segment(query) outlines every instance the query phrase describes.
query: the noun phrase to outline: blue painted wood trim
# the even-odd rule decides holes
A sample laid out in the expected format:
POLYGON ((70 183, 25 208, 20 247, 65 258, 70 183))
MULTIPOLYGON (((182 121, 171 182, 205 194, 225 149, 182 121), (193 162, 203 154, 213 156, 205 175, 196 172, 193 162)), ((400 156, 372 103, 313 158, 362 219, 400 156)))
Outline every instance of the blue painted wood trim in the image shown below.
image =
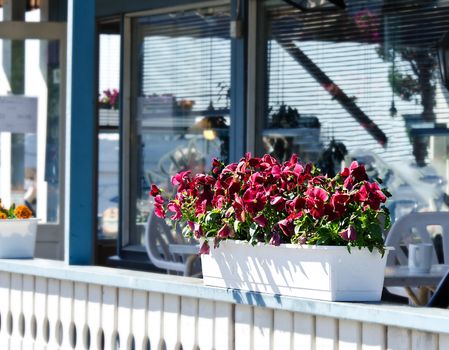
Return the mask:
POLYGON ((243 291, 235 289, 216 288, 204 286, 201 279, 145 272, 125 270, 94 266, 68 266, 63 262, 51 260, 35 259, 26 260, 0 259, 0 271, 14 273, 106 286, 176 295, 226 303, 250 305, 263 308, 268 308, 335 318, 358 321, 418 330, 428 332, 449 333, 449 310, 432 308, 421 308, 404 305, 394 305, 389 303, 373 302, 369 303, 335 302, 305 299, 269 294, 243 291))
POLYGON ((68 33, 67 48, 67 113, 66 136, 66 179, 65 206, 66 210, 65 235, 65 261, 71 264, 89 264, 93 263, 95 214, 95 173, 96 135, 95 100, 96 94, 94 90, 95 66, 95 0, 68 0, 68 22, 67 29, 68 33))
POLYGON ((113 16, 121 14, 128 13, 151 10, 159 8, 177 6, 197 3, 206 2, 203 0, 150 0, 152 1, 144 0, 130 0, 126 1, 122 0, 96 0, 96 13, 97 17, 102 17, 113 16))
POLYGON ((237 161, 243 156, 246 151, 246 105, 247 95, 246 91, 247 63, 247 39, 246 32, 248 0, 231 0, 231 20, 237 20, 238 9, 240 13, 239 18, 242 24, 243 37, 237 38, 231 38, 231 104, 230 151, 230 161, 237 161), (240 9, 236 7, 240 5, 240 9))

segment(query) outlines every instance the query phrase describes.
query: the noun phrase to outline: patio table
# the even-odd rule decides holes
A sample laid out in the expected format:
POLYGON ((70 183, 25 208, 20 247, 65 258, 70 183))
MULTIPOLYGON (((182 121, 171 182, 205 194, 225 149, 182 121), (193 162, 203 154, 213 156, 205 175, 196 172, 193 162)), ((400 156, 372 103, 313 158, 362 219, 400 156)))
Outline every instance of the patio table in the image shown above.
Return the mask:
POLYGON ((195 244, 169 244, 169 250, 171 254, 190 255, 198 255, 199 249, 199 245, 195 244))
POLYGON ((192 276, 193 265, 197 259, 199 250, 199 245, 195 244, 169 244, 168 248, 171 254, 175 254, 182 255, 186 256, 185 261, 186 267, 184 275, 187 276, 192 276))
POLYGON ((426 273, 411 272, 408 266, 388 266, 385 271, 384 287, 404 287, 411 301, 416 305, 423 305, 427 304, 429 293, 429 291, 433 291, 449 269, 449 265, 440 264, 432 265, 430 272, 426 273), (417 292, 412 289, 417 288, 417 292))

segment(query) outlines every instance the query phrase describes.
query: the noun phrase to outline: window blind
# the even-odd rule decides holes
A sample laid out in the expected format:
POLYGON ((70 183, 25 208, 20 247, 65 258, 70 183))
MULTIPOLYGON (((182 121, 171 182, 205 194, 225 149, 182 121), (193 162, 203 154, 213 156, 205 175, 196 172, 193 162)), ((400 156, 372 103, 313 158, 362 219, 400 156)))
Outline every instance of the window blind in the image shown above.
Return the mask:
POLYGON ((192 111, 204 111, 211 107, 224 109, 229 108, 230 66, 229 8, 225 7, 202 8, 197 10, 145 17, 138 20, 142 40, 141 49, 141 73, 140 96, 172 96, 179 105, 183 101, 192 101, 192 111))
POLYGON ((302 12, 282 2, 266 2, 270 27, 270 36, 268 42, 268 105, 271 109, 266 118, 266 128, 270 128, 274 114, 282 104, 297 109, 300 115, 314 116, 319 120, 321 128, 321 141, 324 146, 332 138, 344 143, 351 153, 363 148, 377 154, 387 161, 404 160, 423 162, 428 155, 417 155, 418 147, 427 148, 428 144, 415 145, 411 136, 417 128, 446 128, 449 121, 448 93, 441 83, 436 50, 439 40, 449 28, 449 1, 414 1, 346 0, 347 10, 316 9, 302 12))

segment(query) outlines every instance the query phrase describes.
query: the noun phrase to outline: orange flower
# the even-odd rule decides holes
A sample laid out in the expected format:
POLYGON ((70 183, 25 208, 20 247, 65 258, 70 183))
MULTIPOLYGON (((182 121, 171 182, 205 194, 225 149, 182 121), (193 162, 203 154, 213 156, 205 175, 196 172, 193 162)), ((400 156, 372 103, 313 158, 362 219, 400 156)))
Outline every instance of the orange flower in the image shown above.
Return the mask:
POLYGON ((7 219, 7 215, 3 212, 0 212, 0 219, 7 219))
POLYGON ((30 209, 27 206, 23 205, 18 205, 14 211, 16 218, 21 219, 27 219, 31 217, 32 217, 32 213, 30 209))

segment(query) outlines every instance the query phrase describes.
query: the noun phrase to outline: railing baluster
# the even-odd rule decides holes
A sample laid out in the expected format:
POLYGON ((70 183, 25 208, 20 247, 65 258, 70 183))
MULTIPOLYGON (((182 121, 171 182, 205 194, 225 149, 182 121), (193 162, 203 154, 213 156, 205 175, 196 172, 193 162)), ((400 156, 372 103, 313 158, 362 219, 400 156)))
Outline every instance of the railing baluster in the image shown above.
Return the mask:
POLYGON ((24 323, 25 327, 24 334, 22 349, 25 350, 34 350, 34 342, 33 331, 32 327, 35 327, 35 313, 34 298, 35 280, 33 276, 27 275, 23 275, 23 288, 22 299, 23 297, 22 307, 24 318, 24 323))
POLYGON ((333 318, 318 316, 316 318, 316 338, 315 342, 316 346, 316 349, 337 350, 338 344, 338 320, 333 318))
POLYGON ((73 343, 71 338, 72 334, 71 334, 70 330, 73 320, 73 309, 74 291, 74 287, 72 282, 68 281, 61 281, 60 304, 60 319, 62 327, 62 338, 61 349, 73 349, 73 343))
POLYGON ((273 316, 273 312, 271 309, 263 308, 253 308, 254 317, 253 340, 253 348, 259 350, 270 350, 272 342, 273 316))
POLYGON ((117 330, 117 291, 115 287, 103 286, 102 309, 102 327, 104 332, 104 336, 105 342, 104 350, 115 350, 117 330))
POLYGON ((198 319, 198 329, 200 330, 198 333, 198 345, 200 349, 209 349, 213 348, 214 342, 214 317, 215 311, 214 306, 214 302, 207 300, 201 300, 201 298, 199 302, 198 319))
POLYGON ((180 330, 180 341, 182 345, 183 350, 194 350, 198 343, 197 343, 198 307, 198 300, 193 298, 186 297, 182 297, 181 302, 180 330))
POLYGON ((102 291, 102 287, 98 285, 88 285, 87 317, 91 334, 91 345, 90 350, 100 350, 102 349, 101 345, 103 332, 101 320, 102 291))
POLYGON ((151 349, 159 349, 162 339, 162 318, 164 302, 163 299, 163 295, 160 293, 150 292, 148 299, 148 305, 147 328, 147 332, 150 343, 151 349))
POLYGON ((315 349, 314 345, 315 341, 315 317, 310 315, 295 313, 294 316, 294 323, 293 348, 295 349, 311 350, 315 349))
POLYGON ((418 331, 413 330, 412 333, 412 350, 418 350, 422 349, 431 350, 437 350, 438 348, 438 339, 436 334, 434 334, 418 331))
POLYGON ((57 326, 60 319, 59 314, 60 310, 59 305, 60 281, 55 279, 48 279, 48 306, 47 315, 49 323, 49 339, 47 349, 50 350, 55 350, 59 349, 59 344, 58 339, 59 335, 57 331, 57 326))
POLYGON ((449 334, 439 334, 439 349, 449 349, 449 334))
POLYGON ((73 321, 76 331, 76 342, 75 349, 80 350, 84 350, 89 348, 88 339, 87 340, 88 334, 87 307, 87 298, 88 294, 87 288, 87 284, 83 283, 76 282, 74 286, 74 303, 73 301, 74 313, 73 321))
POLYGON ((386 338, 386 327, 382 325, 371 323, 362 323, 362 350, 385 350, 386 338))
POLYGON ((339 320, 338 347, 340 349, 357 350, 361 348, 362 330, 361 323, 355 321, 349 320, 339 320))
POLYGON ((253 334, 253 307, 246 305, 235 305, 235 350, 247 350, 254 349, 253 334))
POLYGON ((280 310, 275 310, 274 313, 273 339, 273 344, 275 344, 276 348, 288 350, 291 350, 293 346, 292 342, 293 326, 293 315, 291 312, 280 310))
POLYGON ((36 328, 36 337, 35 350, 42 350, 46 349, 47 339, 46 333, 47 333, 46 323, 47 317, 47 279, 42 277, 36 277, 35 284, 35 298, 34 296, 35 304, 36 328))
POLYGON ((120 349, 127 350, 131 350, 131 344, 130 344, 132 336, 132 326, 131 322, 132 318, 131 312, 132 308, 132 290, 128 289, 120 288, 118 291, 118 310, 117 329, 120 339, 120 349))
POLYGON ((143 291, 133 291, 132 314, 132 332, 134 336, 136 350, 146 350, 147 326, 147 311, 148 293, 143 291))
POLYGON ((387 332, 387 348, 389 349, 402 350, 400 349, 407 350, 411 350, 411 337, 410 330, 405 329, 397 327, 388 327, 387 332))
MULTIPOLYGON (((234 331, 234 305, 229 303, 215 302, 214 335, 214 348, 217 350, 228 350, 233 349, 234 331)), ((207 349, 210 347, 199 347, 202 349, 207 349)), ((198 330, 203 330, 200 326, 198 330)), ((200 303, 204 300, 200 299, 200 303)))
POLYGON ((11 278, 10 273, 0 272, 0 315, 1 319, 0 340, 0 349, 9 349, 9 344, 10 336, 8 330, 8 316, 10 312, 10 298, 11 278))
POLYGON ((167 350, 176 350, 179 345, 179 331, 180 301, 180 297, 169 294, 165 294, 164 297, 163 322, 163 331, 164 339, 166 346, 167 350))
POLYGON ((23 287, 22 280, 22 275, 16 274, 11 274, 11 281, 10 302, 11 316, 12 328, 12 332, 10 340, 10 349, 22 349, 21 319, 22 307, 22 291, 23 287))

